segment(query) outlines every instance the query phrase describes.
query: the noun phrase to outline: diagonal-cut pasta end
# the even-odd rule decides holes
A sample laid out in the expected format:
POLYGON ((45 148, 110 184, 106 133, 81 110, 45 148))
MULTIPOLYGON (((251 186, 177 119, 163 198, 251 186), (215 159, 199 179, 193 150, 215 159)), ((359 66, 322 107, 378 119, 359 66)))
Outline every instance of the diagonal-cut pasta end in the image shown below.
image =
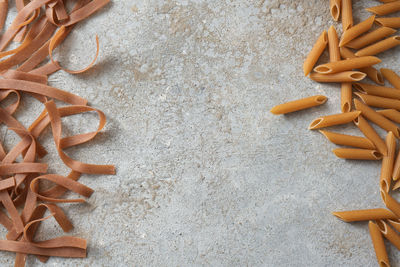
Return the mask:
POLYGON ((376 159, 379 160, 383 158, 383 155, 379 152, 375 150, 371 152, 372 156, 376 159))
POLYGON ((310 130, 317 129, 318 125, 321 124, 322 120, 323 122, 323 118, 318 118, 314 120, 310 123, 310 124, 308 129, 310 130))
POLYGON ((341 107, 341 111, 344 113, 349 112, 351 111, 351 107, 350 103, 346 101, 347 102, 342 103, 341 107))
POLYGON ((315 72, 323 74, 328 74, 332 72, 332 69, 324 65, 320 65, 314 68, 314 70, 315 72))
POLYGON ((365 94, 360 93, 356 92, 353 93, 360 98, 364 103, 366 103, 365 94))
MULTIPOLYGON (((354 83, 352 84, 355 89, 364 94, 368 93, 364 90, 364 89, 362 84, 358 83, 354 83)), ((356 92, 355 94, 357 94, 356 92)))
POLYGON ((361 72, 354 72, 350 74, 350 78, 354 81, 360 81, 366 77, 366 74, 361 72))
POLYGON ((382 74, 378 71, 376 73, 376 77, 375 81, 380 85, 384 85, 384 79, 382 74))
POLYGON ((339 6, 336 4, 333 6, 332 7, 330 11, 331 11, 331 15, 334 20, 337 21, 339 20, 340 13, 339 6))
POLYGON ((390 266, 389 263, 385 262, 387 261, 381 260, 379 262, 379 266, 382 267, 389 267, 390 266))
POLYGON ((319 104, 324 104, 328 99, 327 97, 322 95, 318 95, 317 97, 316 95, 315 102, 319 104))
POLYGON ((271 109, 270 110, 271 113, 275 115, 279 115, 280 114, 277 109, 277 106, 276 106, 271 109))
POLYGON ((386 198, 387 192, 382 189, 380 189, 380 194, 382 199, 385 204, 386 204, 386 198))
POLYGON ((400 42, 400 36, 393 36, 392 39, 397 40, 395 41, 400 42))
POLYGON ((375 24, 377 24, 379 26, 383 27, 384 25, 381 20, 382 19, 378 18, 376 19, 375 20, 375 24))
POLYGON ((379 229, 383 234, 387 234, 387 227, 386 223, 382 220, 376 220, 376 223, 379 229))
POLYGON ((382 179, 380 182, 380 189, 386 192, 389 192, 389 186, 386 181, 387 180, 382 179))
POLYGON ((336 216, 338 218, 343 221, 348 222, 348 221, 343 218, 340 213, 341 212, 332 212, 332 215, 336 216))

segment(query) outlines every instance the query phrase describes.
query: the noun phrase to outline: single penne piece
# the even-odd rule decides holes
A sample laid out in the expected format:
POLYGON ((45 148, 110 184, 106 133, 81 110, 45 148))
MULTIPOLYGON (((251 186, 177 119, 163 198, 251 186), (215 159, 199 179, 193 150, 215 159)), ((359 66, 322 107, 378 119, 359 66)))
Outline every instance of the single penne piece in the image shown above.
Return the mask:
POLYGON ((355 49, 359 49, 376 42, 396 32, 396 30, 388 27, 381 27, 377 29, 358 38, 353 40, 346 44, 346 48, 347 47, 355 49))
POLYGON ((366 8, 366 10, 377 15, 383 16, 384 15, 390 14, 395 12, 400 11, 400 1, 395 1, 393 2, 387 3, 380 5, 368 8, 366 8))
POLYGON ((377 112, 381 114, 387 118, 397 123, 400 123, 400 112, 394 109, 385 109, 383 110, 378 110, 377 112))
POLYGON ((393 28, 400 28, 400 17, 390 17, 388 18, 377 18, 375 21, 376 24, 380 26, 388 27, 393 28))
POLYGON ((327 100, 327 97, 326 97, 322 95, 315 95, 317 96, 313 96, 281 104, 274 107, 270 110, 270 112, 276 115, 289 113, 317 106, 324 104, 327 100))
POLYGON ((383 156, 381 169, 380 180, 380 188, 387 191, 388 192, 391 185, 392 175, 393 171, 394 163, 396 148, 396 140, 393 133, 389 132, 386 137, 386 144, 388 151, 387 155, 383 156))
POLYGON ((361 149, 355 148, 338 148, 331 151, 338 157, 343 159, 360 160, 381 160, 382 158, 382 154, 376 150, 361 149))
POLYGON ((366 76, 366 74, 358 71, 344 71, 346 72, 342 72, 331 74, 330 74, 310 73, 310 78, 315 81, 320 82, 355 82, 363 80, 366 76))
POLYGON ((387 98, 400 99, 400 90, 394 88, 381 86, 371 85, 373 84, 359 83, 354 83, 353 85, 355 89, 364 94, 370 95, 379 96, 387 98))
POLYGON ((359 57, 364 56, 370 56, 378 54, 394 47, 400 44, 400 36, 393 36, 376 43, 366 47, 356 52, 355 55, 359 57))
POLYGON ((378 263, 380 267, 386 267, 390 266, 388 257, 382 234, 379 228, 375 222, 369 221, 369 230, 374 249, 378 263))
POLYGON ((366 104, 370 106, 372 106, 380 108, 393 109, 400 110, 400 100, 396 99, 382 97, 358 93, 353 93, 356 95, 366 104))
POLYGON ((384 237, 392 243, 396 248, 400 250, 400 237, 385 221, 381 220, 377 220, 376 222, 380 230, 384 237))
POLYGON ((341 0, 330 0, 330 12, 332 17, 335 21, 339 21, 338 20, 340 16, 341 4, 341 0))
POLYGON ((381 188, 380 191, 381 196, 383 201, 388 209, 394 213, 397 217, 398 219, 400 216, 400 204, 392 197, 391 197, 389 193, 381 188))
POLYGON ((342 0, 341 6, 341 10, 342 22, 343 32, 347 30, 351 27, 353 26, 353 22, 352 5, 352 0, 342 0))
POLYGON ((400 231, 400 223, 399 219, 387 219, 387 221, 395 230, 400 231))
POLYGON ((354 103, 357 111, 358 110, 362 112, 360 113, 367 119, 380 127, 385 130, 389 132, 393 132, 394 135, 398 138, 400 138, 400 130, 397 126, 396 124, 386 118, 382 115, 378 113, 373 109, 366 105, 358 99, 354 99, 354 103))
POLYGON ((303 67, 304 75, 307 76, 311 71, 321 55, 326 47, 328 43, 327 31, 323 31, 323 33, 321 34, 304 62, 303 67))
POLYGON ((395 88, 400 89, 400 76, 398 75, 392 70, 385 68, 381 68, 380 70, 385 79, 389 81, 389 83, 393 85, 395 88))
POLYGON ((308 128, 311 130, 318 129, 326 127, 348 123, 352 121, 360 115, 362 113, 359 111, 355 111, 351 112, 343 113, 336 114, 320 117, 312 121, 308 128))
POLYGON ((351 111, 352 93, 352 84, 350 83, 342 83, 341 86, 341 108, 342 112, 349 112, 351 111))
POLYGON ((395 181, 399 180, 400 176, 400 152, 399 152, 394 163, 393 171, 392 175, 392 179, 395 181))
POLYGON ((331 26, 328 31, 328 46, 329 50, 330 62, 333 62, 340 61, 341 58, 340 58, 339 41, 337 33, 334 27, 332 26, 331 26))
POLYGON ((372 150, 376 149, 374 144, 368 139, 367 138, 343 134, 320 130, 321 133, 330 141, 335 144, 340 145, 354 147, 372 150))
POLYGON ((396 189, 400 188, 400 181, 398 181, 393 185, 392 190, 393 191, 398 190, 396 189))
POLYGON ((394 214, 390 211, 386 209, 380 208, 376 208, 378 209, 370 209, 356 210, 346 211, 336 212, 332 212, 333 215, 346 222, 366 221, 368 220, 389 219, 397 219, 396 215, 394 214))
POLYGON ((314 71, 318 73, 325 74, 331 74, 345 71, 349 71, 353 69, 358 69, 372 66, 381 62, 380 58, 369 56, 365 56, 367 57, 357 57, 324 64, 318 66, 314 68, 314 71))
POLYGON ((341 47, 345 45, 367 31, 371 28, 373 24, 375 19, 375 15, 372 16, 356 25, 352 26, 352 27, 345 30, 339 43, 340 48, 341 47))
POLYGON ((375 146, 379 152, 383 155, 387 155, 387 148, 385 143, 376 132, 368 122, 364 119, 362 115, 359 115, 358 117, 353 120, 356 125, 361 131, 375 146))

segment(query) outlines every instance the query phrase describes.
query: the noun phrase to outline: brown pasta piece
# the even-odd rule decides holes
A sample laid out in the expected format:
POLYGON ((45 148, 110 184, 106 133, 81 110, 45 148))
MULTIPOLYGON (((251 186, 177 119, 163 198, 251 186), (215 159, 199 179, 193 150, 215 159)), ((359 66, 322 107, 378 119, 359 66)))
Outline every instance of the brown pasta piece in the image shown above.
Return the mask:
POLYGON ((390 211, 386 209, 380 208, 376 209, 372 209, 356 210, 346 211, 336 212, 332 212, 333 215, 346 222, 366 221, 368 220, 389 219, 395 219, 397 218, 395 214, 394 214, 390 211))
POLYGON ((334 27, 332 26, 331 26, 328 31, 328 46, 329 50, 330 62, 335 62, 340 60, 341 58, 340 59, 339 41, 337 33, 334 27))
POLYGON ((394 213, 397 217, 400 217, 400 204, 392 197, 390 195, 386 190, 380 189, 381 196, 383 201, 388 209, 394 213))
POLYGON ((8 9, 8 0, 0 0, 0 32, 3 29, 5 21, 7 17, 8 9))
POLYGON ((340 16, 341 6, 341 0, 330 0, 330 12, 332 17, 335 21, 339 21, 338 20, 340 16))
POLYGON ((342 112, 350 112, 352 107, 351 108, 352 96, 352 84, 350 83, 342 83, 341 86, 341 108, 342 112))
POLYGON ((358 93, 355 93, 364 103, 370 106, 378 107, 381 108, 396 109, 400 109, 400 100, 396 99, 382 97, 358 93))
POLYGON ((400 236, 389 226, 388 226, 386 222, 382 220, 377 220, 376 222, 381 232, 387 240, 389 240, 396 248, 400 250, 400 236))
POLYGON ((355 55, 359 57, 364 56, 370 56, 378 54, 394 47, 395 47, 400 44, 400 36, 393 36, 366 47, 356 52, 355 55))
POLYGON ((389 81, 392 85, 398 89, 400 89, 400 76, 399 76, 392 70, 384 68, 380 68, 381 72, 385 79, 389 81))
POLYGON ((335 144, 340 145, 354 147, 372 150, 376 149, 375 148, 375 146, 369 139, 361 137, 349 135, 320 130, 321 133, 330 141, 335 144))
POLYGON ((342 0, 341 9, 342 22, 343 32, 344 32, 353 26, 353 22, 352 5, 352 0, 342 0))
POLYGON ((363 80, 366 76, 366 74, 358 71, 345 71, 343 72, 342 72, 331 74, 311 73, 310 76, 311 79, 318 82, 339 82, 344 83, 351 82, 355 82, 363 80))
POLYGON ((320 65, 314 68, 314 71, 318 73, 327 74, 331 74, 340 72, 347 71, 354 69, 358 69, 372 66, 381 62, 380 58, 367 56, 365 57, 359 57, 332 62, 320 65))
POLYGON ((400 17, 390 17, 388 18, 376 18, 375 23, 380 26, 395 28, 400 28, 400 17))
POLYGON ((360 160, 381 160, 383 155, 379 152, 375 150, 360 149, 352 148, 338 148, 333 150, 333 152, 337 157, 345 159, 360 160))
POLYGON ((366 8, 366 10, 377 15, 381 15, 381 16, 393 13, 399 11, 400 11, 400 3, 399 1, 395 1, 393 2, 387 3, 380 5, 368 8, 366 8))
POLYGON ((378 96, 386 98, 399 99, 400 99, 400 90, 393 88, 381 86, 371 85, 373 84, 359 83, 354 83, 353 85, 355 89, 357 89, 360 93, 374 96, 378 96))
POLYGON ((376 42, 382 39, 395 33, 396 31, 397 30, 387 27, 381 27, 377 29, 359 37, 353 40, 346 44, 346 48, 347 47, 355 49, 359 49, 376 42))
POLYGON ((353 120, 356 125, 367 138, 374 144, 377 149, 383 156, 387 155, 387 148, 385 143, 371 126, 363 117, 364 116, 360 115, 353 120))
POLYGON ((384 110, 378 110, 377 112, 381 114, 387 118, 397 123, 400 123, 400 112, 394 109, 386 109, 384 110))
POLYGON ((371 238, 374 248, 377 260, 380 267, 390 266, 389 261, 384 242, 380 229, 377 224, 371 221, 369 223, 369 229, 371 238))
POLYGON ((372 26, 375 20, 375 16, 370 17, 364 21, 363 21, 358 24, 346 29, 343 34, 338 46, 342 47, 362 34, 368 31, 372 26))
POLYGON ((336 125, 345 124, 351 122, 359 116, 362 113, 358 111, 355 111, 351 112, 336 114, 325 116, 318 118, 312 121, 309 126, 309 129, 313 130, 336 125))
POLYGON ((307 76, 312 70, 312 69, 325 49, 328 43, 328 38, 327 33, 328 32, 324 31, 323 32, 319 37, 304 62, 303 67, 304 75, 307 76))
POLYGON ((396 147, 396 140, 392 132, 388 132, 386 139, 386 146, 388 150, 388 154, 387 155, 383 157, 381 170, 380 179, 380 187, 387 192, 388 192, 391 185, 392 176, 394 160, 395 159, 396 147))
POLYGON ((284 103, 276 106, 271 109, 270 112, 276 115, 281 114, 285 114, 305 109, 317 106, 324 104, 327 100, 327 97, 320 95, 316 95, 318 96, 313 96, 297 100, 284 103))

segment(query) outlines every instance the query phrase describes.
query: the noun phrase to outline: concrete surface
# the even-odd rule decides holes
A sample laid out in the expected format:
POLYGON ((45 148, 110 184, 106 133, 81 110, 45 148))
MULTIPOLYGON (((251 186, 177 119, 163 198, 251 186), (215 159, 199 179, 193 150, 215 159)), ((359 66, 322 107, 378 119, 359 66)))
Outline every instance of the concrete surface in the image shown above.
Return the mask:
MULTIPOLYGON (((100 35, 101 55, 97 66, 86 74, 74 76, 61 72, 51 77, 51 84, 87 98, 92 106, 102 109, 108 116, 107 128, 93 143, 67 151, 73 157, 92 162, 117 164, 117 176, 84 176, 82 181, 97 191, 85 205, 63 205, 76 226, 72 234, 87 238, 89 243, 88 259, 65 259, 51 258, 45 266, 377 266, 366 223, 345 224, 329 213, 338 210, 383 207, 378 191, 379 162, 342 161, 332 154, 333 145, 317 132, 306 130, 309 122, 321 115, 339 112, 339 86, 314 83, 302 75, 302 61, 321 32, 332 24, 327 1, 253 0, 177 0, 115 1, 89 21, 79 25, 63 46, 60 58, 65 65, 76 68, 90 61, 94 51, 94 35, 100 35), (315 94, 324 94, 330 98, 324 106, 286 116, 274 116, 267 111, 278 103, 315 94)), ((65 121, 67 133, 87 131, 87 124, 94 129, 97 117, 85 116, 65 121)), ((398 57, 400 49, 381 55, 384 63, 379 66, 393 66, 399 71, 398 57)), ((356 1, 356 23, 369 15, 361 7, 377 5, 372 1, 356 1)), ((66 174, 66 169, 56 157, 48 157, 52 170, 66 174)), ((46 233, 52 236, 60 233, 51 222, 47 222, 39 237, 46 233)), ((13 253, 1 253, 0 265, 12 265, 13 253)), ((393 246, 387 246, 394 267, 400 256, 393 246)), ((343 132, 359 134, 353 125, 333 128, 343 132)), ((26 98, 23 104, 38 113, 41 109, 26 98)), ((42 142, 51 150, 53 145, 48 132, 42 142)), ((29 266, 43 266, 33 257, 29 257, 29 266)), ((20 112, 20 117, 28 121, 27 114, 20 112)))

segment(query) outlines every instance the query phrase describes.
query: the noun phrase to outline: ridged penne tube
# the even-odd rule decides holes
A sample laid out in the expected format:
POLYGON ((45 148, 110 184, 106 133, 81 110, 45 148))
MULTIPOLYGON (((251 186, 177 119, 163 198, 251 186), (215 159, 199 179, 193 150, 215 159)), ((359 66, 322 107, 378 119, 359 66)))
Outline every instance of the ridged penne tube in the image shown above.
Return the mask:
POLYGON ((398 219, 400 216, 400 204, 392 197, 391 197, 389 193, 382 189, 380 189, 381 196, 383 201, 388 209, 394 213, 397 217, 398 219))
POLYGON ((368 220, 389 219, 397 219, 396 215, 394 214, 390 211, 386 209, 380 208, 376 208, 378 209, 371 209, 355 210, 336 212, 332 212, 333 215, 346 222, 366 221, 368 220))
POLYGON ((333 74, 329 74, 311 73, 310 76, 311 79, 318 82, 355 82, 363 80, 366 76, 366 74, 358 71, 344 71, 346 72, 342 72, 333 74))
POLYGON ((400 99, 400 90, 394 88, 381 86, 371 85, 373 84, 359 83, 354 83, 353 85, 355 89, 364 94, 379 96, 387 98, 400 99))
POLYGON ((349 112, 351 111, 352 93, 352 84, 350 83, 342 83, 341 86, 341 108, 342 112, 349 112))
POLYGON ((341 57, 340 59, 339 42, 339 41, 337 33, 334 27, 332 26, 331 26, 328 31, 328 46, 329 50, 330 62, 333 62, 340 61, 341 57))
POLYGON ((353 93, 356 95, 365 103, 370 106, 372 106, 380 108, 395 109, 400 110, 400 100, 389 98, 364 94, 358 93, 353 93))
POLYGON ((343 134, 320 130, 321 133, 330 141, 335 144, 340 145, 354 147, 366 149, 375 150, 375 147, 373 143, 368 139, 367 138, 343 134))
POLYGON ((390 266, 388 257, 382 234, 379 228, 375 222, 370 221, 368 227, 369 225, 369 230, 374 249, 378 263, 380 267, 386 267, 390 266))
POLYGON ((392 179, 395 181, 399 180, 400 176, 400 152, 399 152, 394 163, 393 171, 392 175, 392 179))
POLYGON ((400 237, 385 221, 381 220, 377 220, 376 222, 380 230, 384 237, 392 243, 396 248, 400 250, 400 237))
POLYGON ((335 21, 339 21, 338 20, 340 16, 341 4, 341 0, 330 0, 330 12, 332 17, 335 21))
POLYGON ((389 132, 386 137, 386 144, 388 151, 387 155, 383 157, 380 178, 380 188, 388 192, 391 184, 394 163, 396 148, 396 140, 393 133, 389 132))
POLYGON ((378 110, 377 112, 381 114, 387 118, 397 123, 400 123, 400 112, 394 109, 386 109, 384 110, 378 110))
POLYGON ((390 85, 391 84, 398 89, 400 89, 400 76, 395 73, 394 71, 386 68, 381 68, 380 70, 385 79, 389 81, 390 85))
POLYGON ((386 118, 382 115, 378 113, 373 109, 363 103, 359 100, 358 99, 354 99, 354 103, 357 111, 358 110, 362 112, 360 113, 367 119, 373 123, 377 125, 383 129, 389 132, 393 132, 394 135, 398 138, 400 138, 400 130, 397 126, 396 124, 386 118))
POLYGON ((343 31, 345 31, 351 27, 353 26, 353 22, 352 5, 352 0, 342 0, 341 6, 341 10, 342 22, 343 31))
POLYGON ((270 112, 276 115, 289 113, 317 106, 324 104, 327 100, 327 97, 326 97, 322 95, 315 95, 317 96, 313 96, 281 104, 274 107, 270 110, 270 112))
POLYGON ((326 47, 328 43, 327 31, 323 31, 323 32, 319 37, 304 62, 303 67, 304 75, 307 76, 311 71, 321 55, 326 47))
POLYGON ((376 150, 361 149, 353 148, 338 148, 331 151, 338 157, 343 159, 362 160, 381 160, 382 158, 382 154, 376 150))
POLYGON ((380 5, 368 8, 366 8, 366 10, 377 15, 383 16, 384 15, 390 14, 395 12, 400 11, 400 1, 395 1, 393 2, 387 3, 380 5))
POLYGON ((375 21, 376 24, 380 26, 395 28, 400 28, 400 17, 390 17, 386 18, 377 18, 375 21))
POLYGON ((367 31, 371 28, 373 24, 375 19, 375 15, 374 15, 356 25, 355 25, 350 28, 346 30, 345 30, 339 43, 340 48, 341 47, 345 45, 367 31))
POLYGON ((326 127, 348 123, 352 121, 358 117, 361 113, 360 111, 354 111, 352 112, 342 113, 336 114, 320 117, 312 121, 310 125, 309 124, 309 129, 313 130, 326 127))
POLYGON ((364 48, 356 52, 355 55, 359 57, 364 56, 370 56, 378 54, 394 47, 400 44, 400 36, 393 36, 371 45, 364 48))
POLYGON ((346 48, 347 47, 355 49, 359 49, 376 42, 396 32, 396 30, 388 27, 381 27, 379 28, 353 40, 346 44, 346 48))
POLYGON ((314 68, 314 71, 318 73, 327 74, 331 74, 340 72, 349 71, 353 69, 358 69, 372 66, 381 62, 379 58, 371 56, 367 56, 365 57, 357 57, 324 64, 318 66, 314 68))
POLYGON ((361 131, 375 146, 380 153, 384 155, 387 155, 387 148, 385 143, 376 132, 368 122, 361 115, 354 119, 354 122, 356 125, 361 131))

